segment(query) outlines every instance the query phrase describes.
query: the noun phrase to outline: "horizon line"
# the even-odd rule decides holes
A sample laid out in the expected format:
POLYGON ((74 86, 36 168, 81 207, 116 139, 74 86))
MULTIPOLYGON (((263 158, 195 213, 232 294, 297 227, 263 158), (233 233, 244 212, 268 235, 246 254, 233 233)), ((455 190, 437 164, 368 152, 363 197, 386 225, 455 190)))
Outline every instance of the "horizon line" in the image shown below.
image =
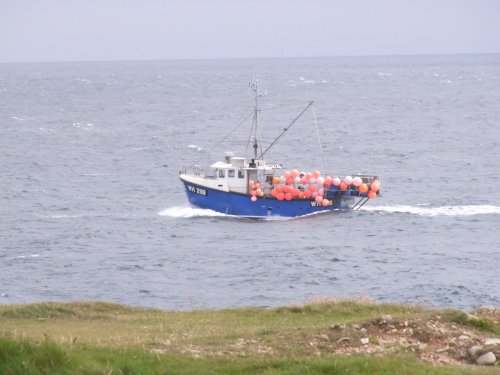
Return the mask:
POLYGON ((163 61, 167 62, 194 61, 211 61, 224 60, 228 61, 243 60, 263 60, 310 59, 333 58, 366 58, 389 57, 419 57, 442 56, 470 56, 474 55, 478 56, 483 55, 500 55, 500 52, 460 52, 456 53, 419 53, 397 54, 381 54, 365 55, 361 54, 357 55, 340 55, 306 56, 275 56, 253 57, 215 57, 193 58, 162 58, 140 59, 105 59, 71 60, 41 60, 19 61, 0 61, 0 64, 22 64, 67 63, 100 63, 123 62, 156 62, 163 61))

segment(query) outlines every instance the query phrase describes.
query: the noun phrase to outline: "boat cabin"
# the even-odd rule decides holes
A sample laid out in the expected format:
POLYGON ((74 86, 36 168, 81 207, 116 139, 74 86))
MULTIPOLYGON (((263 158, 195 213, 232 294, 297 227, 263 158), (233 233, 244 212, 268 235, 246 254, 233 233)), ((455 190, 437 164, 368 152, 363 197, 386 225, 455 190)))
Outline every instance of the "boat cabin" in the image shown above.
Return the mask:
POLYGON ((251 162, 247 162, 246 158, 242 157, 235 157, 230 153, 226 153, 226 157, 224 162, 218 161, 210 166, 212 172, 210 177, 216 180, 216 188, 222 190, 235 192, 244 194, 248 194, 249 190, 249 181, 254 181, 267 182, 265 188, 270 190, 272 186, 271 182, 275 174, 275 169, 281 169, 280 165, 267 166, 263 160, 256 160, 252 159, 251 162))

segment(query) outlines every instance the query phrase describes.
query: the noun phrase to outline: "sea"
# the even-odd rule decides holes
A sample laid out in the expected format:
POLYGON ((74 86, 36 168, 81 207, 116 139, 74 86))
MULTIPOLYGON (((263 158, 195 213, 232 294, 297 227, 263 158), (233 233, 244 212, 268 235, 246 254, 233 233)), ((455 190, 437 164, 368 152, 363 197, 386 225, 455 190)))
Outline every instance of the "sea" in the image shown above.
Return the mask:
POLYGON ((33 303, 43 301, 102 301, 172 310, 213 309, 251 306, 272 307, 329 298, 398 302, 469 310, 483 305, 500 307, 500 55, 447 55, 439 56, 403 56, 211 60, 36 63, 0 63, 0 304, 33 303), (252 219, 233 217, 190 206, 177 174, 189 163, 209 164, 223 159, 225 150, 250 157, 249 138, 254 99, 248 83, 256 78, 261 92, 259 135, 262 147, 268 146, 312 100, 315 105, 301 116, 266 154, 267 161, 303 171, 320 170, 332 175, 379 174, 382 193, 355 212, 330 213, 297 218, 252 219))

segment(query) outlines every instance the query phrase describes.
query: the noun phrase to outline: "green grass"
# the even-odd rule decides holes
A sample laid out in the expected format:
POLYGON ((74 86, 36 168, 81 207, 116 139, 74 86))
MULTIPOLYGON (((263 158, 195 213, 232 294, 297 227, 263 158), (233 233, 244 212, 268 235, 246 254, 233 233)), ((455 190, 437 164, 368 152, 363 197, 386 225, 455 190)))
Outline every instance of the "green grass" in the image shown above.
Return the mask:
MULTIPOLYGON (((293 306, 270 309, 252 308, 179 312, 171 312, 152 309, 133 308, 109 303, 45 303, 25 305, 0 305, 0 374, 275 374, 493 374, 494 369, 452 366, 436 366, 424 363, 412 354, 356 355, 351 356, 336 354, 328 344, 334 343, 346 333, 347 328, 339 328, 347 324, 377 321, 382 314, 391 314, 395 322, 406 319, 426 319, 439 313, 444 320, 498 334, 499 326, 493 322, 470 322, 467 315, 453 310, 429 310, 407 305, 360 303, 353 301, 322 301, 301 306, 293 306)), ((370 342, 378 346, 375 336, 370 342)))
POLYGON ((109 347, 127 347, 131 345, 154 347, 163 347, 165 342, 171 342, 168 346, 169 352, 181 352, 186 345, 203 346, 205 352, 231 351, 230 344, 240 338, 250 339, 264 337, 266 345, 273 347, 276 353, 284 355, 306 354, 300 349, 297 353, 298 343, 307 334, 319 333, 332 325, 377 318, 383 313, 398 316, 421 313, 419 308, 401 305, 383 304, 361 304, 351 301, 340 301, 271 309, 250 308, 183 312, 165 312, 161 310, 133 308, 106 303, 48 303, 12 306, 0 306, 0 317, 4 318, 0 326, 0 335, 11 335, 15 337, 42 340, 50 336, 55 342, 64 343, 76 342, 109 347), (290 345, 281 345, 287 339, 290 345))
POLYGON ((452 311, 450 314, 451 321, 463 325, 474 327, 484 332, 495 334, 500 336, 500 324, 495 323, 493 320, 486 318, 473 317, 468 314, 461 312, 452 311))
POLYGON ((4 375, 73 374, 236 374, 384 374, 430 374, 445 375, 478 373, 456 367, 437 367, 419 362, 416 358, 408 356, 382 357, 342 356, 333 355, 317 358, 193 358, 168 355, 158 355, 138 349, 112 349, 95 348, 84 345, 76 345, 70 348, 48 341, 36 344, 23 340, 0 338, 0 373, 4 375))

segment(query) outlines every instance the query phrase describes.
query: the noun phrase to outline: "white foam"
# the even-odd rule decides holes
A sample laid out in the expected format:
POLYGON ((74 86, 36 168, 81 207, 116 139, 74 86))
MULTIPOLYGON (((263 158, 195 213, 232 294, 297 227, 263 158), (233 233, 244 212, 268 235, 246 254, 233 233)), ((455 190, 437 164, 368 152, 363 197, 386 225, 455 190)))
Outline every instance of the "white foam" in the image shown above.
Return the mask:
POLYGON ((176 218, 181 218, 204 217, 227 217, 231 216, 208 209, 204 209, 187 206, 174 206, 176 207, 171 207, 164 210, 158 213, 158 214, 162 216, 166 216, 176 218))
POLYGON ((201 147, 197 145, 192 144, 185 147, 195 149, 198 151, 201 151, 202 149, 201 147))
POLYGON ((78 218, 78 216, 76 215, 57 214, 56 214, 51 214, 47 215, 39 215, 40 218, 47 219, 56 219, 73 218, 78 218))
POLYGON ((87 123, 85 124, 77 122, 78 123, 73 123, 73 127, 80 128, 88 131, 93 129, 94 124, 90 123, 87 123))
POLYGON ((35 253, 36 254, 24 255, 19 255, 15 257, 19 259, 24 259, 28 257, 35 258, 39 257, 39 254, 35 253))
POLYGON ((246 216, 230 215, 221 213, 208 209, 197 208, 190 206, 174 206, 166 209, 158 213, 161 216, 166 216, 176 218, 208 217, 221 217, 243 219, 255 219, 269 221, 275 221, 290 220, 304 218, 321 214, 330 213, 333 211, 327 210, 319 211, 299 216, 291 217, 277 216, 279 215, 269 216, 246 216))
POLYGON ((467 216, 489 214, 500 214, 500 206, 484 205, 475 205, 453 206, 443 206, 435 207, 419 205, 412 206, 406 205, 395 205, 393 206, 365 206, 360 210, 367 211, 371 211, 393 213, 406 213, 415 215, 432 217, 439 216, 467 216))

